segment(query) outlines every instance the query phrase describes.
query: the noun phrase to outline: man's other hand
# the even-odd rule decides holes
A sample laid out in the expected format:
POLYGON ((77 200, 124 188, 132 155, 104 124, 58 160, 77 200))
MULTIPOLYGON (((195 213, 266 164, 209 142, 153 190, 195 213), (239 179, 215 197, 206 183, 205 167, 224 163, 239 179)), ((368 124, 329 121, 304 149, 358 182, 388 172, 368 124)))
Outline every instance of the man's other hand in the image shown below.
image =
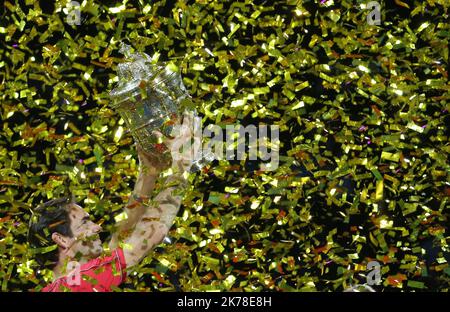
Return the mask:
POLYGON ((187 171, 188 173, 195 160, 201 146, 201 140, 200 136, 196 136, 197 131, 200 127, 199 118, 195 116, 193 112, 189 111, 185 111, 183 114, 182 122, 177 122, 174 127, 170 138, 164 136, 161 132, 157 131, 152 132, 158 137, 161 138, 163 142, 171 152, 172 160, 172 168, 175 172, 182 173, 187 171))

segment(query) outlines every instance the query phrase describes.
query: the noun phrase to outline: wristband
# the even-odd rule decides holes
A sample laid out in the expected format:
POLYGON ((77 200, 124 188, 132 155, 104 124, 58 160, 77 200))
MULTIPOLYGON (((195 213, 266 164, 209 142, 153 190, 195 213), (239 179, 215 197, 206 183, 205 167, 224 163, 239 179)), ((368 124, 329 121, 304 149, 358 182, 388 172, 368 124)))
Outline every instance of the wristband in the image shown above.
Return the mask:
POLYGON ((140 196, 134 193, 132 193, 130 197, 131 197, 129 202, 126 206, 127 209, 133 209, 142 205, 147 206, 148 206, 149 197, 145 196, 140 196))

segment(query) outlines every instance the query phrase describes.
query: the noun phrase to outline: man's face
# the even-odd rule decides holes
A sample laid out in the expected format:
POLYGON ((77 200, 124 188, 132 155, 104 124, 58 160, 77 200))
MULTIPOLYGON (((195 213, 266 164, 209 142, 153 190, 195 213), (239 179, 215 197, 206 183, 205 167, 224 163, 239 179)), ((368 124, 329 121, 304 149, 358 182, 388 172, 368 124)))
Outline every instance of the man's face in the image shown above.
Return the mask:
POLYGON ((100 256, 103 251, 102 244, 98 232, 100 232, 102 228, 97 224, 91 221, 88 213, 83 210, 79 205, 72 203, 69 207, 70 227, 73 235, 72 240, 72 245, 70 249, 73 253, 75 257, 79 257, 87 259, 91 259, 100 256))

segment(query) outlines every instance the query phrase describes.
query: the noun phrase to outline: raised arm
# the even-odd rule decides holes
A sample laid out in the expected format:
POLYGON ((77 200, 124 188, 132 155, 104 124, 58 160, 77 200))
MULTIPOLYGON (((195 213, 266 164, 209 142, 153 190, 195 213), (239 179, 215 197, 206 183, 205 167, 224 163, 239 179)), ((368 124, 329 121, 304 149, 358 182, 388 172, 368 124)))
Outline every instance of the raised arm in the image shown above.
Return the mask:
POLYGON ((125 220, 121 221, 116 224, 116 229, 113 235, 109 246, 111 250, 117 248, 120 235, 124 236, 135 227, 137 223, 145 212, 146 208, 143 202, 145 199, 149 198, 155 186, 156 180, 164 167, 164 166, 160 164, 148 154, 143 151, 138 145, 137 147, 139 162, 139 172, 134 189, 124 209, 127 217, 125 220))
POLYGON ((126 263, 128 267, 138 264, 153 248, 161 242, 167 234, 180 208, 182 198, 182 194, 186 187, 186 183, 182 181, 175 181, 171 179, 166 181, 164 189, 152 200, 144 213, 136 225, 130 236, 124 240, 123 250, 126 263))
POLYGON ((132 266, 138 263, 158 244, 162 241, 167 234, 179 210, 184 192, 187 186, 187 179, 188 173, 192 164, 194 153, 199 147, 200 139, 193 137, 193 115, 184 114, 183 124, 180 130, 180 134, 173 139, 165 139, 164 144, 171 150, 172 158, 171 175, 161 178, 161 183, 163 186, 160 191, 155 197, 143 202, 144 212, 137 222, 129 237, 124 238, 123 250, 127 266, 132 266), (192 139, 194 139, 194 145, 190 144, 192 139), (181 146, 184 149, 180 152, 181 146))

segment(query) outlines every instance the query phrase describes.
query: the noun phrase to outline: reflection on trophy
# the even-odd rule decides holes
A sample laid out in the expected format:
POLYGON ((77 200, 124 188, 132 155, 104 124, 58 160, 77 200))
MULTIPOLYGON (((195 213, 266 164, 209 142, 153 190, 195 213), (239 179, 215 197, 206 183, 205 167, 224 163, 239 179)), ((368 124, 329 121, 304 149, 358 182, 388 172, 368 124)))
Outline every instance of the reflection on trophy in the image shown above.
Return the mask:
MULTIPOLYGON (((170 152, 165 145, 159 144, 156 136, 151 133, 156 129, 167 136, 172 132, 174 122, 182 112, 190 106, 191 101, 182 81, 181 74, 173 71, 165 66, 152 64, 152 58, 144 53, 130 53, 130 46, 122 43, 119 51, 125 55, 127 61, 118 65, 118 85, 110 93, 111 107, 118 112, 128 127, 135 141, 146 151, 162 162, 170 161, 171 157, 170 152)), ((200 152, 194 163, 193 169, 197 170, 213 159, 213 155, 206 157, 200 152)))

